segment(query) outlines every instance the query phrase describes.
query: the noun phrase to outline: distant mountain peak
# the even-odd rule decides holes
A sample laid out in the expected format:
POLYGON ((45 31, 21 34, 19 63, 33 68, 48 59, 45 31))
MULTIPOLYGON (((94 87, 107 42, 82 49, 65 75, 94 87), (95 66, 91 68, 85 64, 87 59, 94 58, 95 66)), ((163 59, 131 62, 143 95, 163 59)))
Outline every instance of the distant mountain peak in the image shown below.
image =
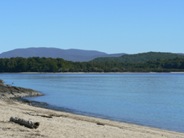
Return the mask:
POLYGON ((0 58, 4 58, 21 57, 25 58, 32 57, 44 57, 59 58, 63 58, 64 60, 73 61, 83 62, 84 61, 89 61, 99 57, 108 57, 113 55, 114 56, 120 56, 124 54, 119 55, 121 54, 115 55, 117 54, 109 54, 102 52, 94 50, 90 50, 72 49, 61 49, 57 48, 43 47, 31 47, 29 48, 20 48, 16 49, 1 53, 0 56, 0 58))

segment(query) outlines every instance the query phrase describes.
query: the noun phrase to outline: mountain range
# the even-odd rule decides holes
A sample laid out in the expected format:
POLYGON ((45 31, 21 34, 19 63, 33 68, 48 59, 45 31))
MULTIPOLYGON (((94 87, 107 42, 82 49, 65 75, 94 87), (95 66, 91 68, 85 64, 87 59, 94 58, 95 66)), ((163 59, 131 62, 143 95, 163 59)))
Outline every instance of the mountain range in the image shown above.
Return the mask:
POLYGON ((65 60, 77 62, 90 61, 96 58, 101 57, 118 57, 124 55, 124 53, 116 54, 108 54, 103 52, 92 50, 87 50, 71 49, 63 50, 65 49, 53 48, 40 47, 38 48, 30 48, 20 49, 16 49, 1 53, 0 56, 0 58, 4 58, 21 57, 25 58, 34 57, 44 57, 49 58, 47 57, 54 58, 62 58, 65 60))
POLYGON ((134 54, 107 54, 102 52, 96 51, 79 50, 75 49, 64 50, 60 49, 52 48, 30 48, 26 49, 17 49, 10 51, 2 53, 0 59, 0 72, 184 72, 184 54, 173 53, 165 52, 150 52, 134 54), (72 61, 87 61, 85 62, 70 62, 72 61), (10 58, 12 57, 18 57, 16 58, 10 58), (17 58, 19 57, 25 57, 23 58, 17 58), (38 58, 40 57, 46 57, 44 58, 38 58))

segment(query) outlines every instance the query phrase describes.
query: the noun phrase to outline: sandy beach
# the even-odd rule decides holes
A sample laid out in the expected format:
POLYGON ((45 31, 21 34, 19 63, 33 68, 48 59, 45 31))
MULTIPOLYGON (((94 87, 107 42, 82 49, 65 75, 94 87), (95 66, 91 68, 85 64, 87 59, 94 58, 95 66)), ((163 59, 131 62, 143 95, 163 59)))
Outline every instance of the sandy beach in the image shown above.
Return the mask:
POLYGON ((1 114, 0 121, 0 138, 13 138, 11 137, 18 138, 184 138, 184 133, 173 132, 154 128, 125 123, 118 122, 102 119, 90 117, 63 112, 31 106, 30 103, 24 103, 10 98, 15 97, 36 96, 41 94, 34 91, 34 90, 4 85, 2 81, 0 84, 0 116, 1 114), (29 121, 35 122, 39 122, 40 126, 36 129, 31 129, 20 125, 9 120, 12 117, 17 117, 29 121))
POLYGON ((184 138, 184 134, 182 133, 168 131, 136 125, 125 123, 116 122, 112 121, 95 118, 78 115, 56 111, 31 106, 24 103, 21 103, 14 100, 6 99, 0 99, 0 115, 1 113, 0 122, 0 138, 12 138, 10 137, 18 138, 36 138, 34 137, 43 138, 100 138, 184 138), (31 129, 9 121, 11 117, 17 117, 35 122, 39 122, 40 126, 36 129, 31 129))

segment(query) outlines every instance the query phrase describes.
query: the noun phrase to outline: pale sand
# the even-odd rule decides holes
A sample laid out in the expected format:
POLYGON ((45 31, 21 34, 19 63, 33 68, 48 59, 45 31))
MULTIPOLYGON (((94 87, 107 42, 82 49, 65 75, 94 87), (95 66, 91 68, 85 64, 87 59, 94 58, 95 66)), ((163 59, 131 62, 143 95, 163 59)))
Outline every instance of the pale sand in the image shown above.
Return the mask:
POLYGON ((21 103, 7 99, 8 100, 0 100, 0 138, 58 138, 184 138, 184 133, 180 133, 168 131, 152 128, 141 126, 130 124, 111 121, 95 118, 78 115, 56 111, 30 106, 26 104, 21 103), (18 117, 26 120, 30 120, 34 122, 40 122, 40 126, 36 129, 30 129, 19 125, 9 121, 10 117, 18 117))

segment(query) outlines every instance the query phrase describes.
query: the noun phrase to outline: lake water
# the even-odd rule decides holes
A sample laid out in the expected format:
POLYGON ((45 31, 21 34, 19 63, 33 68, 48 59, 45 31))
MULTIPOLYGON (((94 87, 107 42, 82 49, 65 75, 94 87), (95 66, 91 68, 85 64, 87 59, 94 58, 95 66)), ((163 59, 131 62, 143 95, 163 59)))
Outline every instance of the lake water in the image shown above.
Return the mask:
POLYGON ((100 74, 42 74, 0 74, 0 79, 2 79, 8 84, 30 88, 34 89, 43 93, 45 96, 30 98, 32 100, 42 102, 46 102, 51 105, 56 107, 77 113, 120 121, 139 124, 149 126, 171 130, 184 132, 184 74, 180 73, 134 73, 100 74))

